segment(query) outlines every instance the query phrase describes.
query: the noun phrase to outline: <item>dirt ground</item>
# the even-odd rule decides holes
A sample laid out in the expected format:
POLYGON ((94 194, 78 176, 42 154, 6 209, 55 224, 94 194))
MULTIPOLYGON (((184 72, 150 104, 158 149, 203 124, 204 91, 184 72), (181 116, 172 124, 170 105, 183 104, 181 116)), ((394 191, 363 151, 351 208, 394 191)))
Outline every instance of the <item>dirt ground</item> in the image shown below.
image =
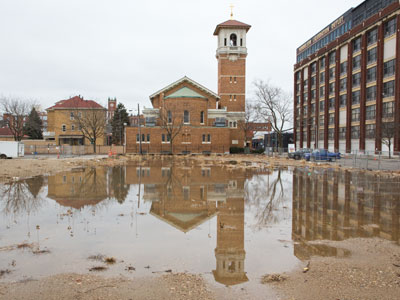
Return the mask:
POLYGON ((327 257, 313 257, 301 267, 289 274, 280 274, 274 277, 266 276, 268 283, 273 285, 275 289, 279 291, 283 300, 318 300, 322 299, 343 300, 391 300, 400 299, 400 255, 399 246, 389 241, 377 239, 364 239, 360 238, 347 240, 339 242, 325 241, 319 242, 330 246, 338 247, 350 250, 352 254, 348 257, 343 258, 327 257))

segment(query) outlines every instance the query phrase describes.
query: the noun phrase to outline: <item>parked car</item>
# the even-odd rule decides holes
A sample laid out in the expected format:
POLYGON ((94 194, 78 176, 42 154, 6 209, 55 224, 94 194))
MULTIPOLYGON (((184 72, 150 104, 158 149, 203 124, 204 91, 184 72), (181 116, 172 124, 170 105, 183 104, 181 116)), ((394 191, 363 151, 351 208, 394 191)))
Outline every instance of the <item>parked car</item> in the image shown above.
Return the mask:
POLYGON ((311 153, 306 153, 304 157, 307 161, 334 161, 338 159, 341 159, 341 155, 340 153, 330 152, 328 150, 324 149, 319 149, 315 150, 311 153))
POLYGON ((298 160, 304 158, 305 156, 305 154, 313 152, 312 151, 312 150, 307 148, 303 148, 288 154, 288 157, 291 158, 298 160))

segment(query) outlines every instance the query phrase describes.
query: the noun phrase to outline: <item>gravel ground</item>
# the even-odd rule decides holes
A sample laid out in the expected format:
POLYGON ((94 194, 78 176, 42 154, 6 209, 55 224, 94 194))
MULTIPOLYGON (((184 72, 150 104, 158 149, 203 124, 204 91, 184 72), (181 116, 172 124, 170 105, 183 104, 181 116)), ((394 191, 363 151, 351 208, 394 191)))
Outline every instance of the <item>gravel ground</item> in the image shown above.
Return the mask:
POLYGON ((95 299, 147 299, 151 300, 162 299, 197 299, 202 300, 211 299, 215 299, 212 294, 207 288, 201 276, 186 274, 171 274, 159 277, 143 278, 131 280, 123 277, 108 279, 99 276, 91 275, 67 274, 63 274, 37 280, 5 284, 0 284, 0 299, 9 300, 36 299, 46 300, 55 299, 72 299, 76 300, 95 299))
POLYGON ((318 300, 322 299, 343 300, 391 300, 400 299, 400 250, 399 246, 388 241, 379 239, 363 239, 359 238, 339 242, 321 241, 321 243, 350 250, 352 254, 350 257, 343 258, 327 257, 313 257, 309 263, 308 271, 304 273, 304 271, 307 266, 308 262, 304 262, 304 266, 289 274, 283 274, 286 280, 270 283, 283 295, 281 299, 300 300, 318 300))

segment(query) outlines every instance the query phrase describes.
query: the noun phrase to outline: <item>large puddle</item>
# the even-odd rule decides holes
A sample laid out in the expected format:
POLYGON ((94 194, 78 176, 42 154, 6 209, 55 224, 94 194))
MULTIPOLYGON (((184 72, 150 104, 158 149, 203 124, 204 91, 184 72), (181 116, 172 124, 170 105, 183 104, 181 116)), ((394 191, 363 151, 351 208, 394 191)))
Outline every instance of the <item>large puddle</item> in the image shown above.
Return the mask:
POLYGON ((140 165, 78 169, 47 177, 37 177, 0 186, 0 270, 11 270, 0 279, 6 281, 34 279, 49 275, 68 272, 85 273, 94 267, 107 267, 101 274, 108 276, 123 275, 129 277, 162 274, 166 271, 199 273, 216 283, 228 286, 242 286, 249 283, 259 284, 261 275, 289 271, 300 262, 316 255, 343 257, 356 254, 315 241, 320 240, 340 240, 356 237, 379 237, 399 243, 400 187, 399 179, 333 170, 235 168, 215 165, 195 165, 189 161, 174 163, 170 160, 144 162, 140 165), (103 261, 105 257, 115 258, 115 264, 108 264, 103 261))

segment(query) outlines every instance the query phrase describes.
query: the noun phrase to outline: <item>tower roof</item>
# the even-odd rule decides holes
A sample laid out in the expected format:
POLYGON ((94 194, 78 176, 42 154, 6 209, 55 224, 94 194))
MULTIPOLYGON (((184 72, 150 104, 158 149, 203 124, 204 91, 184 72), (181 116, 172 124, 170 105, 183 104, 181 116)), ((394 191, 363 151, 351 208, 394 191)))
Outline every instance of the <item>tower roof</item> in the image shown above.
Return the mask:
POLYGON ((246 29, 246 33, 251 27, 251 25, 246 24, 236 20, 228 20, 216 26, 216 28, 214 32, 214 35, 218 35, 221 28, 233 28, 246 29))

